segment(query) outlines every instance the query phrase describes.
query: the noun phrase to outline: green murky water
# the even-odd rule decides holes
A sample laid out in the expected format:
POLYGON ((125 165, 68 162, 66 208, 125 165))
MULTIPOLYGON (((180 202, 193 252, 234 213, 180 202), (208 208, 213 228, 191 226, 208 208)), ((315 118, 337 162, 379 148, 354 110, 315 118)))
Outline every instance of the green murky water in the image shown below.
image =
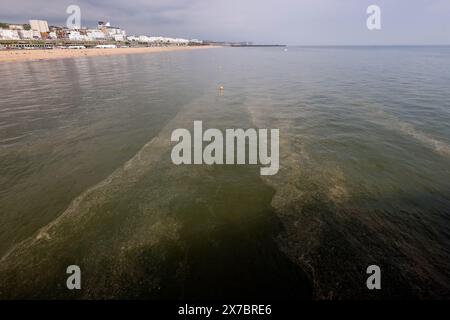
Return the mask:
POLYGON ((0 298, 198 298, 251 297, 310 298, 368 298, 449 297, 450 284, 449 246, 450 182, 450 65, 449 47, 357 48, 337 48, 245 49, 233 48, 145 55, 86 58, 0 65, 0 74, 9 79, 0 90, 0 298), (170 158, 172 129, 191 128, 194 120, 202 120, 205 128, 280 128, 280 172, 274 177, 261 177, 256 166, 174 166, 170 158), (383 291, 367 291, 365 269, 372 263, 382 268, 383 291), (83 290, 74 292, 66 290, 66 266, 73 264, 81 266, 83 290))

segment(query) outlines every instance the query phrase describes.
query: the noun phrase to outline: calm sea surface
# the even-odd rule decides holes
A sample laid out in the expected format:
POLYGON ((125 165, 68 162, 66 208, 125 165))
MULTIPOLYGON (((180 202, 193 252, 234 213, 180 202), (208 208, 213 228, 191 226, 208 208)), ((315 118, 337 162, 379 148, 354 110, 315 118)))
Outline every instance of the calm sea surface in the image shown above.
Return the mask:
POLYGON ((278 48, 227 48, 167 53, 69 59, 62 60, 0 64, 0 298, 209 298, 232 297, 339 298, 450 298, 450 47, 302 47, 285 50, 278 48), (171 161, 170 135, 175 128, 193 129, 193 120, 202 120, 204 128, 280 128, 280 172, 274 177, 261 177, 256 166, 174 166, 171 161), (66 267, 73 264, 81 266, 83 290, 74 292, 66 289, 66 267), (372 264, 381 266, 383 290, 375 292, 366 289, 366 267, 372 264))

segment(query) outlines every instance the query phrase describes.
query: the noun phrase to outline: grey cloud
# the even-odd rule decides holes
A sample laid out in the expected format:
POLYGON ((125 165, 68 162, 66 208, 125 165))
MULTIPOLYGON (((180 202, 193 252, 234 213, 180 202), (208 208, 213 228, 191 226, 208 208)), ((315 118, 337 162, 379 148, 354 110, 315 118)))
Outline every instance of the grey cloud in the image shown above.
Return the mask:
POLYGON ((448 0, 269 0, 108 0, 0 0, 0 21, 11 22, 25 22, 32 18, 45 19, 52 24, 63 24, 67 17, 65 10, 69 4, 78 4, 82 10, 82 25, 94 26, 98 20, 106 20, 123 27, 131 34, 163 35, 222 40, 250 40, 262 43, 319 44, 450 44, 450 9, 448 0), (382 7, 383 29, 378 32, 370 32, 365 28, 366 8, 371 3, 376 3, 382 7))

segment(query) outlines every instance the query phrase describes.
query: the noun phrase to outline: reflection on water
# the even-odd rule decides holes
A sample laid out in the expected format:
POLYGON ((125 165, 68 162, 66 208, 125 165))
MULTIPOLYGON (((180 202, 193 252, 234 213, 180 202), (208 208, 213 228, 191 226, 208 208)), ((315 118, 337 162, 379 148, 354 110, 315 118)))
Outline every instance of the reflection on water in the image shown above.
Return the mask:
POLYGON ((0 65, 1 74, 9 76, 0 96, 0 277, 0 297, 133 298, 269 296, 299 298, 342 298, 449 297, 450 285, 449 247, 450 169, 450 95, 447 89, 450 78, 450 48, 389 48, 293 48, 286 52, 276 48, 240 49, 236 48, 144 55, 86 58, 0 65), (205 128, 280 128, 280 173, 271 177, 260 177, 258 168, 243 166, 174 166, 170 160, 170 134, 174 128, 191 128, 194 120, 202 120, 205 128), (65 267, 75 263, 83 269, 83 291, 74 293, 65 290, 65 267), (370 292, 365 287, 367 265, 378 264, 382 269, 383 292, 370 292))

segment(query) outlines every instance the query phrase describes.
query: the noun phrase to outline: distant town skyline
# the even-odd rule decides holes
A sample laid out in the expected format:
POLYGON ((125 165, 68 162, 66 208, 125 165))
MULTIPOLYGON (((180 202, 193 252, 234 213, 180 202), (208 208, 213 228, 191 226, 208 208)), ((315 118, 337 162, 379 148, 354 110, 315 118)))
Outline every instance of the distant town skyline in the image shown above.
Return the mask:
POLYGON ((23 0, 19 2, 11 0, 2 0, 0 4, 0 22, 19 23, 28 23, 29 19, 40 19, 47 20, 49 24, 64 25, 67 18, 66 8, 73 4, 80 6, 82 11, 82 26, 95 27, 98 21, 108 21, 127 30, 128 34, 141 34, 158 35, 221 41, 252 41, 256 43, 281 43, 293 45, 405 45, 409 44, 426 45, 450 44, 450 0, 258 0, 133 0, 122 1, 118 0, 23 0), (366 8, 372 4, 380 5, 382 12, 382 30, 370 31, 366 28, 366 8))

